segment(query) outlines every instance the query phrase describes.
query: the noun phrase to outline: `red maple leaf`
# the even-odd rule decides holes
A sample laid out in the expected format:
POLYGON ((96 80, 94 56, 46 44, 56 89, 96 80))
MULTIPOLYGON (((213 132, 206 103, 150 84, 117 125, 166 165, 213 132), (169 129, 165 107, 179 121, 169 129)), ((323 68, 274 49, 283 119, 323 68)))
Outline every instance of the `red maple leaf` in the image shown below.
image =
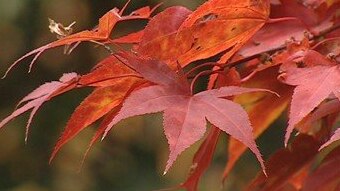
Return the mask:
POLYGON ((261 91, 268 91, 263 89, 245 88, 234 86, 230 86, 204 91, 193 95, 191 91, 188 82, 182 76, 177 74, 173 71, 164 63, 153 60, 142 59, 127 53, 121 53, 116 56, 137 72, 147 80, 156 84, 133 92, 124 102, 122 108, 107 127, 103 137, 104 138, 113 125, 124 119, 134 116, 164 111, 164 130, 170 146, 170 155, 165 169, 165 173, 168 171, 179 154, 202 137, 206 130, 206 120, 233 137, 237 139, 249 147, 256 156, 262 167, 264 169, 263 161, 253 137, 252 130, 246 111, 239 105, 225 98, 229 96, 250 92, 261 91))
MULTIPOLYGON (((288 84, 296 86, 292 99, 289 117, 289 123, 285 137, 285 145, 287 145, 289 137, 293 130, 295 125, 298 123, 312 111, 324 100, 333 94, 340 100, 340 66, 333 62, 317 52, 312 50, 303 52, 301 57, 295 57, 295 60, 302 61, 305 65, 309 65, 310 67, 303 68, 289 67, 286 72, 284 81, 288 84)), ((340 136, 336 136, 333 141, 340 136)), ((301 51, 299 54, 301 55, 301 51)))

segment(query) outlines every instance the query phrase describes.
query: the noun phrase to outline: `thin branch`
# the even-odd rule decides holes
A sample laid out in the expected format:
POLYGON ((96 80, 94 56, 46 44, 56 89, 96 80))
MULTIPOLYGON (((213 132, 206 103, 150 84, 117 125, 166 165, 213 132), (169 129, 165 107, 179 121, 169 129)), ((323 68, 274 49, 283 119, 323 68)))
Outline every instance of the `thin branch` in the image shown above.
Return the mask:
POLYGON ((190 89, 192 95, 194 92, 194 86, 199 77, 205 76, 207 75, 211 75, 217 73, 219 73, 224 72, 220 70, 220 69, 218 70, 213 70, 215 71, 207 70, 203 71, 199 73, 195 76, 194 77, 192 81, 191 80, 190 89))
MULTIPOLYGON (((220 65, 222 69, 223 68, 227 68, 225 67, 231 68, 243 63, 259 57, 264 54, 272 54, 278 51, 283 50, 287 47, 287 45, 283 45, 272 49, 261 52, 254 55, 237 60, 236 61, 227 63, 223 65, 220 65)), ((313 41, 328 34, 329 33, 334 31, 338 29, 340 29, 340 24, 339 24, 321 32, 317 35, 315 35, 309 38, 309 41, 313 41)))
MULTIPOLYGON (((264 51, 254 55, 247 57, 231 62, 221 65, 220 63, 219 65, 211 63, 212 62, 199 65, 193 68, 186 73, 186 77, 189 79, 193 79, 190 86, 191 92, 193 93, 194 86, 199 77, 216 73, 220 73, 226 68, 231 68, 244 63, 253 59, 261 57, 264 54, 268 54, 270 55, 278 51, 283 50, 287 47, 287 45, 283 45, 269 50, 264 51), (201 72, 194 76, 190 76, 188 75, 192 73, 198 69, 203 67, 206 66, 216 66, 220 67, 220 69, 212 71, 210 70, 206 70, 201 72)), ((326 30, 321 32, 317 35, 311 36, 308 41, 313 41, 327 34, 340 28, 340 24, 338 24, 326 30)), ((252 77, 256 72, 253 72, 248 76, 241 80, 245 81, 252 77)), ((272 20, 272 22, 276 22, 280 20, 272 20)), ((290 20, 293 18, 290 18, 286 20, 290 20)))
POLYGON ((206 62, 208 63, 201 64, 197 66, 194 67, 187 72, 185 74, 186 78, 187 77, 192 73, 197 70, 203 67, 210 66, 218 66, 218 68, 220 64, 213 62, 206 62))

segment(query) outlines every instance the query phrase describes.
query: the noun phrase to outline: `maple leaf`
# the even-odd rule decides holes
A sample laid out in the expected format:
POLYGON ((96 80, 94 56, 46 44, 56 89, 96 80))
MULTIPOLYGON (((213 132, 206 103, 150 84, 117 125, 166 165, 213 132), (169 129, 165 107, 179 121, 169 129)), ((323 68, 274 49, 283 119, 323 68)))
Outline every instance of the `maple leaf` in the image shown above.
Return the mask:
POLYGON ((252 131, 250 123, 246 113, 241 106, 229 100, 223 99, 229 96, 256 91, 269 91, 264 89, 246 88, 238 87, 234 86, 222 87, 218 89, 209 90, 192 95, 189 85, 185 79, 173 71, 164 63, 153 60, 142 59, 126 53, 121 53, 116 55, 147 80, 156 84, 131 93, 124 102, 122 108, 117 115, 108 126, 103 137, 104 138, 113 125, 124 119, 134 116, 139 115, 164 111, 164 130, 170 146, 170 155, 165 169, 165 173, 167 172, 179 154, 202 137, 204 135, 206 127, 206 120, 246 145, 255 154, 263 169, 263 161, 252 135, 252 131))
POLYGON ((301 60, 307 65, 311 65, 311 67, 301 68, 292 67, 288 68, 284 77, 284 82, 291 85, 298 86, 294 89, 294 93, 292 97, 291 106, 289 116, 289 120, 287 130, 285 137, 285 145, 287 145, 289 137, 293 130, 296 124, 298 123, 305 117, 325 99, 333 93, 340 100, 340 70, 339 66, 329 60, 322 55, 314 51, 310 50, 305 52, 302 58, 295 58, 301 60))
MULTIPOLYGON (((181 11, 179 16, 172 16, 181 18, 188 17, 183 22, 178 29, 171 32, 163 33, 157 33, 158 38, 154 38, 154 40, 146 43, 139 47, 138 53, 148 56, 155 59, 176 63, 176 61, 183 67, 192 62, 211 57, 225 51, 219 62, 224 63, 237 51, 264 25, 268 18, 269 12, 269 1, 265 0, 256 1, 248 0, 241 1, 235 0, 224 1, 220 0, 210 0, 199 7, 188 16, 185 11, 181 11)), ((158 27, 156 25, 149 27, 158 27)), ((156 28, 152 31, 157 31, 156 28)))
POLYGON ((40 55, 45 51, 49 49, 61 46, 75 44, 76 47, 80 42, 88 41, 96 43, 102 45, 107 42, 114 42, 118 43, 122 40, 122 43, 133 43, 139 40, 141 36, 142 32, 131 34, 131 36, 126 36, 123 39, 119 38, 115 40, 110 39, 110 35, 115 26, 120 22, 129 20, 142 19, 148 19, 151 15, 161 4, 156 5, 152 10, 149 6, 143 7, 134 11, 128 15, 122 15, 125 9, 130 1, 129 0, 121 10, 114 8, 102 16, 99 20, 98 26, 91 30, 86 30, 70 35, 69 35, 31 51, 18 59, 8 68, 6 72, 2 78, 5 78, 11 69, 24 59, 30 56, 35 55, 30 64, 29 69, 29 73, 33 65, 40 55))
POLYGON ((141 31, 134 32, 127 35, 116 38, 111 40, 110 38, 108 41, 110 43, 127 44, 132 44, 141 42, 141 40, 144 35, 144 30, 139 30, 141 31))
POLYGON ((92 124, 99 119, 113 110, 119 107, 126 95, 127 95, 138 85, 132 80, 128 81, 124 81, 124 86, 121 82, 114 85, 106 87, 101 87, 96 89, 86 98, 82 102, 76 109, 71 116, 64 130, 62 135, 56 145, 52 153, 50 158, 50 162, 51 162, 63 145, 64 145, 73 138, 86 127, 92 124))
POLYGON ((79 76, 75 73, 67 73, 69 74, 65 74, 58 80, 60 81, 54 81, 46 83, 42 85, 26 96, 18 103, 19 108, 15 109, 15 111, 10 115, 4 119, 0 122, 0 128, 1 128, 10 121, 16 117, 22 114, 31 109, 32 109, 32 111, 29 117, 26 127, 26 132, 25 141, 27 141, 29 129, 29 127, 35 114, 42 105, 44 103, 49 100, 53 97, 70 90, 76 87, 76 83, 79 76), (23 106, 19 106, 24 103, 25 103, 23 106))
MULTIPOLYGON (((274 50, 285 46, 287 41, 293 39, 296 41, 300 41, 307 36, 312 37, 311 33, 317 35, 327 30, 336 25, 336 20, 338 20, 337 11, 340 5, 339 2, 330 2, 329 6, 322 6, 317 10, 327 14, 322 16, 318 14, 316 10, 304 6, 305 4, 309 4, 312 2, 303 2, 304 5, 295 0, 279 0, 281 3, 272 3, 270 19, 266 23, 248 42, 238 53, 239 54, 244 57, 249 57, 257 54, 274 50)), ((319 1, 320 4, 325 3, 319 1)))
MULTIPOLYGON (((213 155, 215 151, 219 136, 222 130, 214 126, 213 125, 203 143, 200 146, 193 159, 193 160, 188 177, 185 182, 179 185, 179 187, 185 188, 189 191, 196 191, 198 186, 199 181, 202 176, 209 166, 213 158, 213 155)), ((227 70, 222 73, 218 73, 217 76, 210 76, 209 84, 208 85, 208 89, 212 89, 215 87, 232 86, 236 86, 240 84, 240 77, 238 73, 235 68, 232 68, 227 70)))
POLYGON ((249 186, 244 190, 252 191, 257 190, 266 191, 279 190, 292 178, 294 178, 294 175, 299 173, 301 169, 311 164, 311 162, 316 155, 318 150, 319 144, 313 137, 304 134, 300 134, 293 142, 290 148, 286 148, 279 150, 271 156, 266 164, 268 171, 268 177, 264 176, 260 173, 253 179, 249 186))
POLYGON ((305 37, 305 33, 307 30, 306 26, 299 20, 294 18, 284 20, 277 20, 270 21, 263 26, 237 53, 243 57, 249 57, 261 53, 276 49, 277 48, 285 46, 287 40, 293 39, 297 41, 301 41, 305 37))
POLYGON ((51 162, 63 145, 64 145, 78 134, 82 130, 96 121, 113 110, 118 109, 124 99, 132 90, 145 83, 145 82, 136 72, 124 65, 114 56, 109 56, 97 64, 91 72, 85 75, 79 77, 78 84, 79 87, 90 86, 98 87, 78 106, 71 116, 63 133, 55 147, 50 158, 50 162, 51 162))
POLYGON ((308 4, 310 3, 301 3, 300 1, 292 0, 279 0, 280 4, 272 4, 270 16, 272 18, 277 18, 294 17, 305 23, 305 24, 313 34, 319 34, 323 31, 335 25, 336 21, 339 17, 337 12, 340 6, 340 2, 336 0, 331 0, 327 2, 325 1, 320 2, 320 6, 316 7, 308 7, 303 4, 308 4))
MULTIPOLYGON (((145 48, 150 44, 159 44, 158 40, 164 40, 164 37, 176 33, 179 28, 184 21, 184 20, 193 12, 184 7, 179 6, 175 6, 166 9, 160 13, 156 15, 151 19, 150 20, 144 30, 144 35, 142 36, 138 51, 142 54, 144 54, 142 52, 146 53, 150 52, 145 48), (166 21, 168 22, 163 22, 166 21)), ((152 52, 148 53, 152 55, 152 52)), ((167 53, 170 54, 172 53, 167 53)))
POLYGON ((339 178, 340 176, 340 171, 337 167, 339 163, 340 159, 340 147, 337 147, 328 154, 317 168, 317 169, 312 172, 306 179, 304 183, 302 191, 322 191, 339 190, 340 186, 339 178))

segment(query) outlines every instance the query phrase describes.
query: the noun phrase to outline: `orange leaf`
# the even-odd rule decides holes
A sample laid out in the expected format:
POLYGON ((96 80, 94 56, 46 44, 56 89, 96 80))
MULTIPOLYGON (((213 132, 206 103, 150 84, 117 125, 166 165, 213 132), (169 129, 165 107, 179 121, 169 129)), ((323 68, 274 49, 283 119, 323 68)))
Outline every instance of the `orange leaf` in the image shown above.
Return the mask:
POLYGON ((104 87, 111 86, 117 84, 124 84, 121 81, 134 79, 136 82, 137 80, 141 81, 141 80, 138 74, 126 66, 121 63, 115 56, 109 56, 97 64, 92 71, 88 74, 81 76, 78 83, 83 86, 87 86, 104 87))
POLYGON ((34 50, 26 54, 13 63, 8 69, 3 77, 3 79, 7 75, 9 71, 21 61, 26 58, 30 56, 35 55, 31 62, 29 70, 30 72, 33 65, 36 60, 42 53, 48 49, 66 45, 70 45, 74 43, 78 43, 86 41, 98 41, 107 42, 112 31, 118 22, 136 19, 148 19, 151 15, 151 14, 160 4, 151 9, 148 7, 144 7, 133 12, 129 15, 125 16, 122 15, 122 11, 123 11, 125 7, 120 12, 118 8, 114 8, 106 13, 99 19, 99 23, 97 27, 92 30, 86 30, 70 35, 48 44, 34 50))
POLYGON ((182 25, 178 32, 191 31, 191 37, 193 41, 191 44, 190 49, 185 52, 185 54, 179 57, 179 63, 184 65, 193 61, 208 58, 226 50, 226 53, 220 58, 219 62, 224 63, 228 61, 230 57, 244 45, 267 21, 269 14, 269 0, 263 0, 258 1, 248 0, 241 1, 237 0, 231 0, 227 1, 223 0, 210 0, 201 6, 189 16, 187 20, 182 25))
POLYGON ((269 10, 269 3, 267 0, 257 1, 247 0, 243 1, 233 0, 229 1, 219 0, 210 0, 201 6, 188 17, 182 24, 178 31, 171 34, 161 34, 154 41, 144 45, 140 53, 161 60, 177 61, 184 66, 194 61, 211 57, 221 52, 226 51, 219 62, 224 63, 258 31, 264 24, 268 18, 269 10))
POLYGON ((81 131, 85 128, 90 125, 109 112, 113 109, 118 107, 121 103, 125 97, 136 85, 136 81, 132 79, 128 78, 117 83, 112 86, 99 88, 95 89, 76 109, 72 115, 62 135, 56 145, 50 158, 50 163, 64 144, 65 144, 77 135, 81 131))

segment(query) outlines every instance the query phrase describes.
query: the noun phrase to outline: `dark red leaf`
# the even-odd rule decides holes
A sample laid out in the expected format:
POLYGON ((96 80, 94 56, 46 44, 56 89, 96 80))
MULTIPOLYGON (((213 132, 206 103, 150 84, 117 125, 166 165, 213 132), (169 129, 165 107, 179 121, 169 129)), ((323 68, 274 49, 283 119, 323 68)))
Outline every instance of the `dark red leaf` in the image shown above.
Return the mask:
POLYGON ((315 111, 306 117, 299 123, 297 127, 298 131, 303 133, 307 133, 310 131, 310 127, 311 127, 313 123, 325 117, 335 113, 339 113, 340 111, 340 102, 338 99, 334 99, 334 100, 329 101, 321 104, 315 111))
POLYGON ((255 179, 251 183, 246 190, 253 191, 274 191, 279 190, 297 173, 307 165, 309 165, 311 161, 317 153, 318 148, 319 144, 315 139, 309 136, 301 134, 297 137, 289 148, 282 149, 278 151, 267 161, 266 166, 268 170, 268 177, 265 177, 263 174, 259 173, 255 179))
POLYGON ((335 149, 324 159, 319 167, 309 175, 305 181, 302 191, 335 191, 339 190, 340 186, 340 169, 338 168, 340 159, 340 147, 338 147, 335 149))
POLYGON ((334 133, 330 139, 331 140, 329 140, 321 146, 319 150, 320 150, 334 142, 340 140, 340 128, 338 128, 334 133))
POLYGON ((306 24, 306 25, 313 34, 317 34, 330 28, 335 25, 336 21, 339 17, 337 14, 337 10, 339 9, 340 5, 340 1, 330 1, 327 2, 325 1, 319 3, 322 6, 314 7, 304 5, 301 1, 291 0, 279 0, 281 4, 276 4, 272 5, 271 9, 271 13, 270 18, 294 17, 306 24))

